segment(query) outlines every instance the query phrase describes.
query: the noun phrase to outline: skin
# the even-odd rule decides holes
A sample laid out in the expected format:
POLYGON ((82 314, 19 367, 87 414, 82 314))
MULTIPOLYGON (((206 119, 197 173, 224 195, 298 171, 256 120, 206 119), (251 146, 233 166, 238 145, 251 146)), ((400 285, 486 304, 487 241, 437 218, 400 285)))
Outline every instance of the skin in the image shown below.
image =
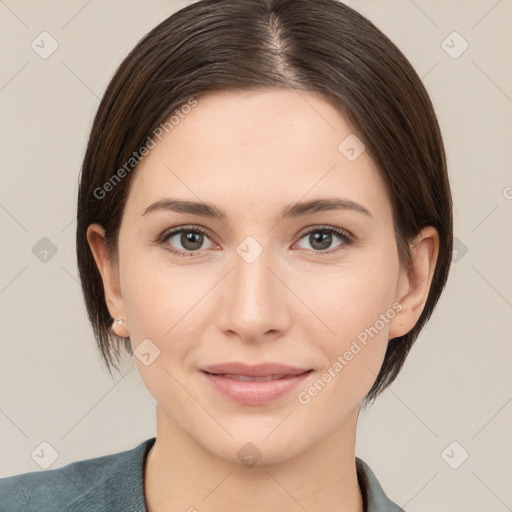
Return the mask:
POLYGON ((374 383, 383 361, 388 340, 411 331, 427 300, 440 240, 434 227, 426 227, 412 245, 413 267, 408 273, 400 266, 393 227, 391 203, 383 180, 367 152, 350 162, 338 149, 340 142, 355 131, 337 108, 314 94, 266 88, 258 91, 218 92, 199 98, 197 106, 149 152, 134 172, 120 230, 118 264, 110 262, 105 251, 103 228, 95 223, 88 228, 88 240, 103 279, 106 300, 112 317, 122 317, 126 323, 112 327, 119 336, 130 336, 133 350, 148 337, 161 353, 148 367, 135 357, 142 380, 157 402, 157 440, 146 462, 144 489, 149 512, 185 510, 212 511, 318 511, 363 512, 363 504, 355 469, 356 428, 360 402, 374 383), (274 361, 315 370, 304 383, 290 393, 264 406, 247 406, 232 401, 205 384, 198 367, 227 361, 242 361, 251 364, 274 361), (403 307, 308 404, 300 404, 296 395, 307 389, 345 352, 360 332, 374 324, 396 302, 403 307), (372 216, 349 210, 325 211, 279 221, 278 214, 284 206, 294 202, 335 196, 361 203, 372 216), (140 215, 151 202, 168 197, 213 203, 227 214, 225 221, 167 210, 140 215), (161 244, 153 242, 161 234, 177 226, 202 227, 210 231, 194 256, 176 256, 164 247, 190 252, 194 246, 176 234, 161 244), (349 245, 332 233, 332 242, 323 249, 308 233, 310 229, 330 225, 349 231, 356 239, 349 245), (260 256, 250 264, 235 251, 244 238, 251 237, 264 249, 260 256), (248 441, 254 444, 262 455, 256 466, 246 467, 236 454, 248 441))

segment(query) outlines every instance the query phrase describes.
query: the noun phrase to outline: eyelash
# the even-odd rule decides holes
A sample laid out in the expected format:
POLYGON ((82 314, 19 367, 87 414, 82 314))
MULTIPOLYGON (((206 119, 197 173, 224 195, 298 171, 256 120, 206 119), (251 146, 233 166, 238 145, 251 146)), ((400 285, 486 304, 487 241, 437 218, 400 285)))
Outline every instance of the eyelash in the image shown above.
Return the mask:
MULTIPOLYGON (((181 257, 196 256, 202 250, 192 251, 180 251, 170 248, 169 244, 166 243, 168 239, 174 235, 184 232, 188 232, 199 233, 208 237, 213 238, 208 230, 195 226, 192 227, 184 226, 177 229, 166 232, 159 236, 155 242, 161 244, 165 249, 171 253, 181 257)), ((307 235, 317 232, 333 232, 342 240, 343 244, 331 250, 311 250, 312 252, 320 254, 331 254, 343 249, 346 246, 351 245, 354 241, 354 236, 342 229, 331 226, 316 226, 305 232, 301 233, 299 241, 307 235)))

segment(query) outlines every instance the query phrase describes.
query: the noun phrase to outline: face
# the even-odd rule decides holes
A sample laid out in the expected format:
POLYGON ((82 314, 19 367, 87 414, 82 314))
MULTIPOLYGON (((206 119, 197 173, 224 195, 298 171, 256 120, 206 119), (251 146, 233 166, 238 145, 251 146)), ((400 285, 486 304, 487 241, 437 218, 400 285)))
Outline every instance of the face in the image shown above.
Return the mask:
MULTIPOLYGON (((198 103, 146 156, 134 172, 122 220, 118 242, 119 265, 113 275, 119 289, 110 286, 107 267, 102 270, 112 316, 124 317, 126 331, 118 330, 117 334, 130 337, 134 353, 147 355, 134 358, 145 385, 157 402, 160 419, 179 428, 202 447, 225 459, 237 461, 239 448, 249 441, 257 447, 263 462, 286 460, 333 434, 347 428, 357 414, 359 403, 372 386, 382 364, 388 339, 408 332, 417 317, 405 317, 397 303, 408 290, 409 280, 400 267, 394 233, 391 204, 384 182, 367 151, 356 157, 340 143, 355 132, 339 110, 314 94, 265 89, 255 92, 220 92, 199 98, 198 103), (237 399, 218 391, 219 377, 207 377, 202 368, 226 362, 241 362, 250 365, 275 362, 310 371, 297 379, 287 393, 276 396, 248 394, 237 399), (206 202, 224 215, 220 217, 162 207, 147 208, 160 201, 206 202), (294 204, 323 200, 343 200, 345 207, 298 209, 285 216, 282 212, 294 204)), ((263 385, 230 380, 229 387, 263 385)), ((277 385, 266 383, 271 394, 277 385)))

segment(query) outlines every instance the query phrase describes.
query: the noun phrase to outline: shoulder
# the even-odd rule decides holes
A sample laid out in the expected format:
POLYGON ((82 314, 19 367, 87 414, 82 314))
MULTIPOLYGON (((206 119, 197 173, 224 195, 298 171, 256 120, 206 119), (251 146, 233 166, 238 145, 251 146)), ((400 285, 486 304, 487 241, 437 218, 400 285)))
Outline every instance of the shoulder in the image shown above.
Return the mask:
POLYGON ((133 511, 145 511, 143 488, 143 464, 147 452, 154 442, 155 438, 144 441, 135 448, 118 453, 75 462, 58 469, 31 472, 0 479, 0 511, 5 512, 48 512, 67 511, 71 505, 76 512, 128 510, 133 511), (128 504, 128 508, 120 508, 128 504))
POLYGON ((363 495, 364 505, 365 512, 406 512, 406 511, 388 498, 372 470, 362 459, 356 457, 356 465, 358 481, 363 495))

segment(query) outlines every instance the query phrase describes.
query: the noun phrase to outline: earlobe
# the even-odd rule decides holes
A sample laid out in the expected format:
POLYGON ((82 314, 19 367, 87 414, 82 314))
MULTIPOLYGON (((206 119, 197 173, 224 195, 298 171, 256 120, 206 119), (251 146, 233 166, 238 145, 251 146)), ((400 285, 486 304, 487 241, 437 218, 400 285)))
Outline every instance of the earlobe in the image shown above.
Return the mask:
MULTIPOLYGON (((105 294, 105 299, 109 312, 113 318, 121 318, 126 319, 124 307, 119 283, 118 268, 111 260, 108 254, 105 243, 105 230, 100 224, 90 224, 87 230, 87 239, 102 280, 105 294)), ((117 336, 124 337, 128 335, 125 319, 123 324, 117 323, 112 323, 112 329, 117 336)))
POLYGON ((402 336, 411 331, 421 315, 427 300, 439 252, 439 236, 437 231, 432 225, 424 228, 410 245, 411 257, 411 267, 410 271, 402 270, 397 287, 397 295, 396 299, 403 307, 390 323, 389 335, 390 339, 402 336))

